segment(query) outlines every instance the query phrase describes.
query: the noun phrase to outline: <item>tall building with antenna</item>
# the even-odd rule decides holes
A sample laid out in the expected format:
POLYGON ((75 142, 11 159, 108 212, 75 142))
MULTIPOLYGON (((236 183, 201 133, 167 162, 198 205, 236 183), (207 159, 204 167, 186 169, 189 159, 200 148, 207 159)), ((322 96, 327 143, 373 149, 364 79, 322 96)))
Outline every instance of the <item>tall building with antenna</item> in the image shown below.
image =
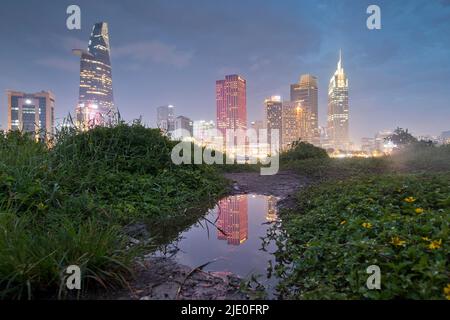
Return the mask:
POLYGON ((328 107, 327 128, 327 132, 330 143, 333 148, 347 150, 350 144, 349 137, 349 109, 348 86, 348 80, 343 67, 342 50, 339 54, 339 59, 336 70, 329 83, 328 96, 328 107))

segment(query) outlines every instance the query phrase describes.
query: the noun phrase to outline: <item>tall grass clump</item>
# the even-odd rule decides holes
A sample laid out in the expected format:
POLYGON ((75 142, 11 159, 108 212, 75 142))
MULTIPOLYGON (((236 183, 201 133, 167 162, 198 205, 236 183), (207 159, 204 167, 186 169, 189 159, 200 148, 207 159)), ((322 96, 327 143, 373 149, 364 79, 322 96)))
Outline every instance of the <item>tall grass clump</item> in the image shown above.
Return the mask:
POLYGON ((0 135, 0 298, 8 299, 59 298, 72 297, 66 290, 64 270, 70 265, 78 265, 82 271, 82 291, 78 296, 97 288, 114 288, 125 285, 131 274, 134 259, 144 246, 129 246, 129 237, 124 230, 126 225, 136 223, 147 223, 151 225, 150 234, 156 237, 166 222, 186 215, 190 208, 214 201, 224 191, 225 183, 213 167, 201 165, 172 165, 170 154, 175 142, 170 141, 157 130, 144 127, 138 122, 129 125, 122 122, 110 127, 99 127, 83 132, 73 129, 65 129, 58 134, 52 146, 36 141, 26 134, 15 132, 0 135))

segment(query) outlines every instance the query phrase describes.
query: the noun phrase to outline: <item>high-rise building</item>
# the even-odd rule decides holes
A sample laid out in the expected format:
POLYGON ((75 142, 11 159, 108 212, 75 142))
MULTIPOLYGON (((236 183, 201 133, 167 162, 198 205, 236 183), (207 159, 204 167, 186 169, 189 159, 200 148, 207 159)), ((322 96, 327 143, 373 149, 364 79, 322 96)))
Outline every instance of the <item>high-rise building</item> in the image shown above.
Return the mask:
POLYGON ((113 93, 111 64, 110 59, 110 46, 108 30, 108 26, 106 22, 101 22, 94 25, 87 50, 74 49, 74 53, 80 56, 80 76, 79 101, 76 110, 76 118, 78 126, 83 129, 87 129, 94 126, 109 124, 114 120, 116 111, 114 104, 113 93))
POLYGON ((327 131, 330 142, 334 148, 339 149, 347 150, 350 144, 349 137, 349 111, 348 88, 348 79, 344 71, 342 59, 342 54, 340 51, 339 60, 337 65, 337 69, 330 80, 328 94, 328 120, 327 118, 328 127, 327 131))
POLYGON ((216 223, 218 228, 217 234, 218 240, 226 240, 229 245, 239 245, 245 242, 248 238, 248 195, 235 195, 222 200, 218 204, 218 218, 216 223))
POLYGON ((278 143, 280 149, 282 145, 282 135, 283 129, 282 125, 283 123, 282 119, 282 115, 283 104, 280 96, 272 96, 264 101, 265 107, 266 125, 268 137, 267 140, 268 144, 278 143), (277 142, 271 140, 273 130, 278 130, 279 138, 277 142))
POLYGON ((308 130, 307 132, 309 118, 308 117, 308 113, 300 101, 286 101, 282 103, 282 113, 281 150, 287 150, 292 147, 293 143, 300 140, 304 141, 307 140, 308 134, 308 130))
POLYGON ((54 118, 55 98, 52 92, 44 91, 32 94, 28 94, 23 92, 11 91, 7 91, 8 107, 8 130, 18 130, 34 134, 36 139, 42 139, 47 140, 54 134, 54 118))
POLYGON ((306 122, 306 130, 304 140, 315 145, 320 145, 320 133, 318 123, 318 89, 317 78, 309 74, 301 75, 299 82, 291 85, 290 94, 291 101, 296 102, 300 102, 302 106, 306 122))
POLYGON ((361 151, 365 152, 369 154, 373 154, 371 153, 376 150, 376 147, 375 138, 374 138, 365 137, 361 138, 361 151))
POLYGON ((193 121, 190 119, 184 116, 177 116, 174 123, 175 125, 175 129, 173 132, 172 137, 175 139, 189 138, 192 137, 193 133, 193 121))
POLYGON ((217 118, 217 127, 224 136, 227 129, 234 130, 243 129, 247 129, 246 88, 246 80, 238 75, 227 75, 224 80, 220 80, 216 81, 216 96, 217 118))
POLYGON ((157 127, 166 133, 169 133, 175 130, 175 107, 172 105, 165 105, 167 106, 162 106, 157 108, 157 127))

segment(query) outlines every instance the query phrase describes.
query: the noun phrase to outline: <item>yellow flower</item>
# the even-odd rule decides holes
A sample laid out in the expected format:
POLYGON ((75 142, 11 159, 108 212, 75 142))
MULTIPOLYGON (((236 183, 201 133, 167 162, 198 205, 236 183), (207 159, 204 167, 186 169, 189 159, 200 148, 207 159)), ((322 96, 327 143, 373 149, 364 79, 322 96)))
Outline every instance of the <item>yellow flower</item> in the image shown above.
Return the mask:
POLYGON ((427 237, 422 237, 422 240, 427 241, 432 241, 427 237))
POLYGON ((416 201, 417 200, 413 197, 408 197, 403 200, 408 203, 412 203, 416 201))
POLYGON ((43 210, 47 207, 42 203, 39 203, 37 206, 38 210, 43 210))
POLYGON ((428 248, 432 250, 437 249, 439 249, 441 247, 442 243, 442 239, 438 239, 440 240, 435 240, 431 241, 431 242, 428 247, 428 248))
POLYGON ((347 223, 347 222, 348 221, 344 220, 340 222, 340 225, 343 225, 347 223))
POLYGON ((405 246, 406 242, 407 241, 402 240, 398 237, 391 237, 391 244, 392 244, 396 246, 405 246))
POLYGON ((371 229, 372 228, 372 224, 367 222, 366 222, 362 224, 362 228, 363 227, 367 229, 371 229))
POLYGON ((415 211, 417 214, 421 214, 424 213, 424 209, 422 208, 416 208, 415 211))
POLYGON ((447 300, 450 300, 450 282, 443 290, 447 300))

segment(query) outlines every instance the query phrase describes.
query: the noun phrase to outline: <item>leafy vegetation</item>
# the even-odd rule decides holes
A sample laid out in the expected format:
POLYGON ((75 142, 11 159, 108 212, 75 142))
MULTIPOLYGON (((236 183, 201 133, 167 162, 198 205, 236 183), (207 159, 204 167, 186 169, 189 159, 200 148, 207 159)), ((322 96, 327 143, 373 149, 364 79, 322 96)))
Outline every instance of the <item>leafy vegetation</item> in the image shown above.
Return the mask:
POLYGON ((327 152, 323 149, 315 146, 309 143, 301 141, 296 141, 298 142, 293 143, 292 147, 288 150, 282 153, 279 160, 283 163, 294 161, 309 159, 329 159, 327 152))
POLYGON ((450 146, 437 147, 429 144, 417 142, 406 145, 391 156, 366 159, 311 159, 290 162, 287 167, 312 178, 316 183, 309 188, 298 193, 295 207, 282 212, 282 232, 274 232, 271 236, 276 239, 279 249, 276 255, 279 262, 275 269, 280 278, 279 291, 284 298, 299 299, 450 299, 449 237, 450 217, 450 146), (365 284, 369 275, 365 272, 370 265, 378 265, 381 269, 381 290, 368 290, 365 284))
POLYGON ((364 298, 379 299, 405 298, 410 299, 445 299, 444 289, 449 282, 450 276, 448 261, 450 253, 448 244, 450 221, 450 174, 427 176, 398 176, 370 177, 316 186, 299 195, 297 208, 284 213, 283 227, 285 231, 277 256, 283 263, 276 269, 283 279, 279 288, 286 297, 300 299, 360 299, 364 298), (368 276, 366 270, 370 265, 379 265, 382 275, 381 290, 367 290, 366 283, 368 276))
POLYGON ((406 146, 389 156, 366 158, 345 158, 341 159, 325 158, 316 158, 281 162, 282 169, 292 170, 302 175, 308 176, 315 182, 321 182, 331 180, 341 180, 353 177, 368 175, 372 174, 403 173, 419 173, 442 172, 450 171, 450 145, 436 146, 418 142, 418 143, 406 146))
POLYGON ((190 208, 212 205, 225 188, 225 182, 212 166, 202 165, 172 165, 170 154, 174 142, 170 141, 157 130, 145 128, 139 123, 128 124, 120 123, 112 127, 98 127, 86 132, 67 129, 60 132, 53 147, 49 149, 45 144, 33 141, 29 136, 16 132, 0 135, 0 298, 32 298, 45 296, 62 298, 66 295, 63 272, 68 265, 77 265, 81 267, 83 279, 82 289, 88 290, 99 287, 112 288, 125 285, 130 274, 133 260, 144 246, 129 246, 129 238, 124 231, 124 226, 145 221, 150 227, 150 235, 155 238, 166 231, 164 225, 169 220, 187 221, 200 214, 190 208))

